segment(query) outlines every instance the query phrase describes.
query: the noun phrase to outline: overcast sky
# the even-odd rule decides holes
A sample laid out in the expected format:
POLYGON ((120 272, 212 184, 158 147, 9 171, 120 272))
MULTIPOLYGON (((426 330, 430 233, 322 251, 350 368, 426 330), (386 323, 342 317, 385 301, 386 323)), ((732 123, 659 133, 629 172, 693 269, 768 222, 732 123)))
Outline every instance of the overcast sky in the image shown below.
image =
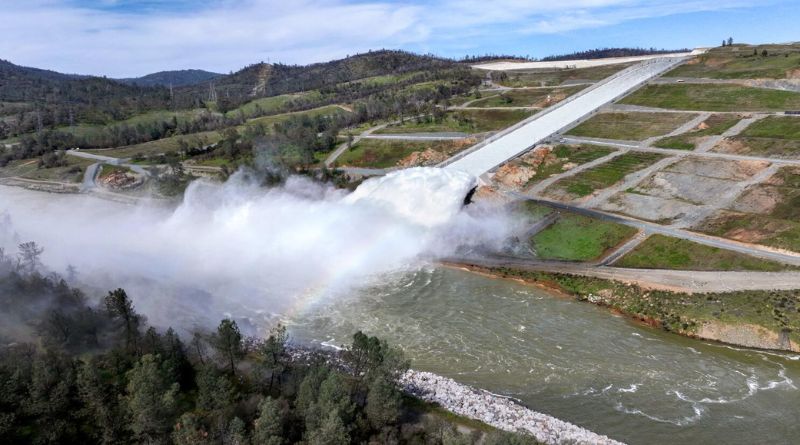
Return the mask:
POLYGON ((137 76, 161 70, 197 68, 226 73, 260 61, 302 64, 329 60, 364 51, 383 48, 403 49, 452 57, 490 53, 527 55, 537 57, 600 47, 627 46, 674 48, 718 45, 722 39, 731 35, 736 41, 756 43, 800 40, 800 2, 794 0, 453 0, 432 1, 410 0, 108 0, 0 0, 0 57, 14 63, 72 73, 105 75, 113 77, 137 76))

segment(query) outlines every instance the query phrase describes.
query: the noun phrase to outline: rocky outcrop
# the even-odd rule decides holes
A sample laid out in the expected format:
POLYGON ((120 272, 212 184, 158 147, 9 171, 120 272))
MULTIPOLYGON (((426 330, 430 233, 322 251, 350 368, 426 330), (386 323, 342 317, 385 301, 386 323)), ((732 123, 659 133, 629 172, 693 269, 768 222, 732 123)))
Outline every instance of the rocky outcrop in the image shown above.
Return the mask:
POLYGON ((777 333, 761 326, 750 324, 729 324, 712 322, 708 322, 699 326, 695 334, 698 337, 705 339, 718 341, 731 344, 754 348, 800 352, 800 345, 790 340, 787 332, 777 333))
POLYGON ((139 175, 128 174, 121 171, 115 171, 102 177, 99 182, 101 186, 115 190, 125 190, 135 188, 142 184, 143 178, 139 175))
POLYGON ((417 151, 412 153, 398 162, 397 166, 405 168, 419 166, 428 166, 435 165, 444 161, 449 157, 446 153, 428 148, 423 151, 417 151))
POLYGON ((460 384, 451 379, 431 373, 409 370, 399 380, 407 393, 429 402, 438 404, 447 410, 462 416, 478 420, 502 430, 530 434, 537 440, 546 444, 620 444, 622 443, 553 417, 533 411, 507 398, 460 384))

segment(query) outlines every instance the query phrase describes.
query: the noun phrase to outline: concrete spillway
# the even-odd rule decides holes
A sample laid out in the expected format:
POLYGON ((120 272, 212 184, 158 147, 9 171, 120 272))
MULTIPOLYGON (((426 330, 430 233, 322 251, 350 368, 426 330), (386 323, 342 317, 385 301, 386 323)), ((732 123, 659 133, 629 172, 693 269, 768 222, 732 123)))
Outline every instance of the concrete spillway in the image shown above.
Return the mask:
POLYGON ((553 134, 579 121, 606 104, 618 99, 647 81, 661 74, 682 62, 685 58, 663 57, 646 61, 628 68, 573 96, 501 132, 481 143, 463 152, 440 165, 445 168, 467 172, 475 176, 480 176, 501 164, 521 154, 553 134))

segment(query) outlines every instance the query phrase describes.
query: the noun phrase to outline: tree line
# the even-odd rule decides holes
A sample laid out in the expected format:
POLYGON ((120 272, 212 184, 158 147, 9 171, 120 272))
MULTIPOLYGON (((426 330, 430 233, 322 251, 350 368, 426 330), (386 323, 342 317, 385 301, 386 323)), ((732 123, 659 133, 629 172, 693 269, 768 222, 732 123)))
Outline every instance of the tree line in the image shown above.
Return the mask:
POLYGON ((418 401, 403 395, 396 382, 408 364, 401 351, 374 337, 358 332, 343 352, 335 355, 292 347, 285 328, 277 324, 265 338, 246 337, 233 319, 223 319, 213 331, 198 331, 184 339, 173 329, 160 330, 150 325, 123 288, 110 291, 94 305, 81 290, 71 286, 77 272, 70 267, 66 277, 46 272, 39 259, 44 250, 34 242, 20 244, 16 256, 0 251, 0 369, 0 442, 44 444, 98 443, 107 444, 143 443, 206 444, 395 444, 534 444, 529 438, 495 432, 487 435, 459 433, 450 421, 429 414, 418 401))

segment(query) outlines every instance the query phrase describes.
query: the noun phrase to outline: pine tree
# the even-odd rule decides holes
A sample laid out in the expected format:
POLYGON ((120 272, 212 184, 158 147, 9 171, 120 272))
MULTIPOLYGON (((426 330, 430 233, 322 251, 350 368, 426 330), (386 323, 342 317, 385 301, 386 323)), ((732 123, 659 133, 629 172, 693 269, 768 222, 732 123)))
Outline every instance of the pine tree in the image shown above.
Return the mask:
POLYGON ((402 400, 399 392, 392 382, 388 381, 380 375, 370 383, 365 410, 368 419, 373 428, 379 430, 385 426, 395 423, 399 418, 402 406, 402 400))
POLYGON ((120 389, 116 385, 105 382, 99 375, 101 364, 90 358, 78 370, 78 377, 77 381, 80 397, 85 407, 87 418, 91 420, 97 428, 98 432, 97 436, 98 442, 105 444, 116 444, 124 441, 125 433, 125 416, 119 402, 119 395, 120 389))
POLYGON ((286 420, 285 411, 282 407, 281 401, 268 397, 263 400, 259 406, 259 415, 255 421, 254 425, 253 440, 253 444, 274 445, 280 445, 284 443, 283 437, 284 429, 284 425, 286 420))
POLYGON ((286 327, 279 325, 270 332, 269 338, 257 346, 257 354, 258 366, 262 374, 269 374, 269 382, 267 391, 271 392, 276 376, 280 384, 280 378, 284 371, 285 367, 285 351, 287 338, 286 327))
POLYGON ((177 445, 211 445, 215 442, 211 438, 200 417, 193 413, 186 413, 181 416, 179 420, 175 425, 172 434, 172 441, 177 445))
POLYGON ((328 413, 323 422, 318 429, 310 432, 308 440, 309 445, 344 445, 350 443, 350 439, 346 428, 338 412, 335 410, 328 413))
MULTIPOLYGON (((248 437, 245 423, 238 417, 234 417, 230 422, 223 437, 223 445, 248 445, 250 442, 248 437)), ((259 442, 258 445, 262 445, 259 442)))
POLYGON ((106 310, 110 318, 118 323, 124 334, 126 350, 138 352, 138 340, 140 336, 140 325, 143 321, 141 316, 135 312, 133 305, 124 289, 117 289, 108 293, 104 300, 106 310))
POLYGON ((157 357, 148 354, 143 356, 127 374, 128 379, 126 401, 129 410, 131 414, 130 427, 138 440, 150 443, 159 443, 167 436, 171 428, 175 414, 175 397, 178 393, 179 388, 177 383, 171 382, 168 375, 161 367, 157 357))
POLYGON ((212 344, 229 368, 232 375, 236 375, 236 364, 244 355, 244 350, 242 342, 242 336, 235 321, 226 319, 221 321, 216 333, 212 338, 212 344))

